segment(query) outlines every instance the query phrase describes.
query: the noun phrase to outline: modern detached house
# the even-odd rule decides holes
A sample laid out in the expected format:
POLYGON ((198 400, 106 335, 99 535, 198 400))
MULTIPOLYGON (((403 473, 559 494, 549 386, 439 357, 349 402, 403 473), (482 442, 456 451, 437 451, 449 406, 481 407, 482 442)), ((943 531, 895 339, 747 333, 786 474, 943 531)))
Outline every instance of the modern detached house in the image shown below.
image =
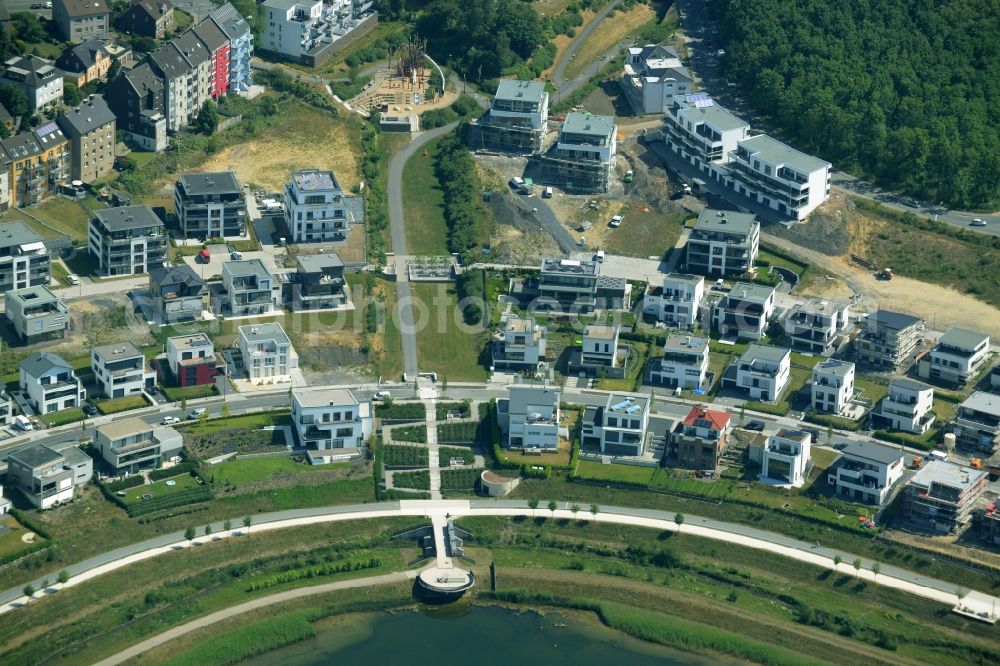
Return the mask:
POLYGON ((48 285, 50 281, 50 255, 41 237, 21 221, 0 224, 0 292, 48 285))
POLYGON ((879 310, 860 319, 858 323, 861 333, 854 340, 854 347, 857 358, 861 363, 885 369, 892 372, 900 372, 912 363, 922 338, 923 320, 910 315, 884 310, 879 310))
POLYGON ((491 345, 492 359, 491 364, 496 371, 525 371, 534 372, 545 359, 547 344, 547 328, 536 324, 532 317, 509 316, 501 322, 499 329, 494 335, 491 345))
POLYGON ((252 384, 287 382, 291 380, 291 371, 298 367, 298 356, 291 344, 290 340, 279 323, 264 323, 239 327, 237 344, 241 354, 243 365, 252 384))
POLYGON ((166 265, 167 241, 164 224, 147 204, 95 210, 89 225, 89 241, 88 246, 90 253, 98 262, 98 270, 101 275, 112 277, 143 274, 166 265))
POLYGON ((760 225, 754 214, 718 210, 707 208, 700 213, 687 243, 685 259, 687 271, 700 275, 717 276, 741 276, 751 271, 759 251, 760 225))
POLYGON ((186 173, 175 183, 174 198, 177 221, 184 238, 211 239, 237 239, 246 236, 247 208, 242 188, 233 171, 213 173, 186 173))
POLYGON ((73 499, 75 488, 86 484, 93 477, 93 460, 74 445, 60 451, 41 444, 36 444, 12 453, 8 457, 8 484, 20 491, 35 508, 44 510, 73 499))
POLYGON ((131 342, 121 342, 94 347, 91 354, 91 367, 99 390, 108 398, 114 399, 134 395, 141 395, 155 384, 155 372, 147 365, 144 354, 131 342))
POLYGON ((756 343, 750 345, 735 363, 736 369, 735 383, 726 382, 738 389, 744 390, 751 399, 772 402, 779 399, 787 387, 790 376, 790 350, 756 343))
POLYGON ((676 333, 671 333, 665 342, 662 357, 651 359, 648 364, 646 372, 646 381, 650 383, 676 389, 693 390, 705 387, 709 362, 709 339, 676 333))
POLYGON ((344 307, 350 303, 350 291, 344 278, 344 264, 336 252, 312 255, 297 255, 296 260, 296 272, 291 274, 291 294, 287 300, 294 312, 330 310, 344 307))
POLYGON ((647 290, 643 303, 643 314, 663 323, 672 328, 687 328, 695 325, 704 293, 704 277, 697 275, 670 273, 663 277, 662 286, 650 286, 647 290))
POLYGON ((167 339, 166 348, 167 364, 174 379, 180 387, 210 384, 215 382, 218 373, 216 355, 212 341, 206 333, 195 333, 188 335, 174 336, 167 339))
POLYGON ((612 116, 586 114, 573 112, 567 115, 562 127, 556 144, 543 158, 546 181, 558 185, 568 192, 579 193, 599 193, 608 191, 617 153, 617 127, 612 116))
POLYGON ((99 425, 96 429, 94 447, 111 469, 114 475, 128 475, 158 468, 172 457, 179 455, 183 447, 183 439, 180 433, 172 428, 151 425, 136 416, 99 425))
POLYGON ((148 296, 154 319, 162 324, 170 324, 199 318, 205 309, 205 303, 208 290, 205 283, 188 264, 163 268, 150 269, 148 296))
POLYGON ((933 388, 926 384, 906 378, 899 378, 891 381, 888 388, 888 395, 880 401, 871 414, 872 422, 876 427, 922 435, 931 427, 936 417, 932 412, 934 393, 933 388))
POLYGON ((759 476, 760 482, 796 488, 804 485, 811 463, 811 435, 805 431, 781 429, 774 435, 768 436, 762 452, 761 471, 759 476))
POLYGON ((19 387, 31 407, 40 415, 44 415, 62 410, 81 406, 86 398, 86 391, 71 366, 59 355, 48 352, 36 352, 21 361, 19 375, 19 387))
POLYGON ((373 431, 373 408, 370 400, 359 401, 350 390, 298 388, 292 391, 292 403, 291 414, 297 447, 304 449, 311 464, 322 464, 343 461, 359 455, 373 431))
POLYGON ((473 146, 510 154, 535 154, 541 150, 543 137, 547 128, 549 96, 542 81, 500 80, 496 94, 487 113, 472 125, 478 131, 473 137, 473 146))
POLYGON ((834 359, 830 359, 821 362, 813 368, 811 388, 811 407, 817 411, 838 414, 842 413, 850 403, 854 393, 855 363, 834 359))
POLYGON ((47 286, 38 286, 5 292, 5 315, 12 325, 20 340, 26 344, 31 344, 44 340, 64 337, 70 321, 68 307, 47 286))
POLYGON ((558 390, 543 386, 516 385, 511 387, 508 398, 497 400, 498 420, 504 446, 510 448, 536 450, 557 450, 559 440, 560 394, 558 390))
POLYGON ((917 364, 918 373, 922 378, 954 386, 962 386, 968 383, 984 365, 990 353, 990 340, 989 336, 969 330, 953 327, 943 334, 935 345, 917 364))
POLYGON ((867 443, 851 443, 843 451, 841 455, 830 468, 828 475, 828 484, 834 488, 837 496, 848 500, 870 505, 881 506, 889 498, 893 487, 903 476, 904 456, 898 449, 867 443))
POLYGON ((588 406, 584 411, 581 435, 581 445, 596 448, 603 454, 622 456, 642 456, 646 449, 646 438, 649 421, 650 406, 648 397, 621 393, 610 393, 604 406, 588 406))
POLYGON ((363 221, 363 209, 355 205, 359 198, 345 196, 333 172, 314 169, 295 171, 285 187, 285 220, 294 243, 345 241, 352 224, 363 221))
POLYGON ((775 295, 776 291, 774 287, 752 283, 741 282, 735 284, 726 295, 718 301, 712 311, 712 325, 724 336, 730 336, 738 339, 756 341, 763 337, 774 310, 775 295))
POLYGON ((280 288, 276 283, 275 278, 260 259, 228 261, 223 264, 222 279, 227 298, 229 314, 233 316, 242 316, 266 314, 273 310, 280 295, 280 288))

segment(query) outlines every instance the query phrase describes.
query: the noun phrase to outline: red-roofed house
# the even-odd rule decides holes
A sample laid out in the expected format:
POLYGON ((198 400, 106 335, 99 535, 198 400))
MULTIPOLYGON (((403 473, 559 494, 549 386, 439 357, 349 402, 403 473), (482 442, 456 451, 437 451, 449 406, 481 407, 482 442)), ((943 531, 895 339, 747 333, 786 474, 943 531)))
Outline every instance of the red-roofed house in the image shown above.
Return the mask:
POLYGON ((707 409, 696 405, 690 411, 686 418, 675 428, 669 439, 667 454, 668 463, 684 468, 704 470, 715 470, 719 464, 719 459, 726 449, 731 428, 731 416, 727 411, 707 409))

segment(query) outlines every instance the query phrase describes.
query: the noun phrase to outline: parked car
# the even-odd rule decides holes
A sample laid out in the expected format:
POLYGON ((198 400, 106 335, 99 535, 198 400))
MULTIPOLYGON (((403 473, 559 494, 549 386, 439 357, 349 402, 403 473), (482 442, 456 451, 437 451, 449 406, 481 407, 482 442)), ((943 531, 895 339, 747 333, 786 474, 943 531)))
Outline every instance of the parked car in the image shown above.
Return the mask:
POLYGON ((201 263, 205 263, 206 264, 210 262, 211 256, 210 252, 208 248, 204 248, 199 252, 198 257, 201 263))
POLYGON ((974 218, 970 224, 973 226, 982 227, 987 226, 987 225, 986 221, 981 218, 974 218))
POLYGON ((180 418, 173 416, 165 416, 161 421, 161 425, 170 425, 175 424, 180 422, 180 418))
POLYGON ((76 286, 80 284, 80 278, 75 274, 69 274, 66 278, 67 282, 72 286, 76 286))
POLYGON ((596 254, 594 256, 594 260, 600 263, 604 262, 605 256, 605 251, 603 250, 597 250, 596 254))
POLYGON ((188 416, 189 419, 199 419, 202 415, 207 413, 207 409, 203 407, 199 407, 201 408, 196 408, 189 411, 188 416))
POLYGON ((552 188, 547 186, 543 190, 542 194, 543 198, 550 198, 553 196, 553 192, 552 188))
POLYGON ((384 401, 391 398, 390 391, 377 391, 373 397, 377 400, 384 401))
POLYGON ((623 215, 618 214, 613 216, 610 221, 609 224, 610 227, 615 228, 619 227, 623 221, 623 215))
POLYGON ((747 422, 743 429, 759 432, 763 432, 765 425, 764 421, 756 420, 752 420, 747 422))
POLYGON ((98 410, 95 405, 89 402, 85 402, 82 406, 82 410, 85 414, 89 416, 93 416, 97 414, 98 410))
POLYGON ((34 430, 34 427, 31 422, 26 416, 22 415, 17 415, 14 420, 14 425, 19 429, 25 432, 34 430))

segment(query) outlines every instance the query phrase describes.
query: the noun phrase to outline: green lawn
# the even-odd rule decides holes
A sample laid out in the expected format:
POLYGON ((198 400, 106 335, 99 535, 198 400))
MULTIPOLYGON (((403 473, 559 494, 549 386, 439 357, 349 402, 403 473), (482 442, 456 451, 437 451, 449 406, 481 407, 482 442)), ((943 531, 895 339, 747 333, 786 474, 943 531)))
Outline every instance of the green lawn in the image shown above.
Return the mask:
POLYGON ((413 293, 417 309, 415 316, 418 326, 423 318, 425 324, 417 333, 417 341, 420 369, 425 372, 434 371, 452 381, 482 381, 487 370, 478 361, 488 340, 488 334, 480 330, 470 332, 462 320, 462 315, 457 305, 457 296, 453 285, 437 284, 413 284, 413 293), (421 317, 421 312, 426 312, 428 317, 421 317))
POLYGON ((635 391, 641 383, 641 376, 644 371, 649 355, 649 344, 630 341, 626 344, 631 345, 631 352, 626 369, 625 377, 621 379, 599 378, 595 383, 595 388, 611 391, 635 391))
POLYGON ((211 434, 222 430, 237 429, 260 429, 271 426, 280 425, 286 425, 290 423, 289 413, 285 411, 280 411, 222 418, 211 418, 203 424, 197 421, 183 426, 191 436, 199 436, 211 434))
POLYGON ((50 271, 53 279, 63 286, 69 286, 69 283, 67 279, 69 272, 61 260, 52 260, 50 266, 50 271))
POLYGON ((55 427, 83 420, 86 418, 81 408, 75 407, 44 415, 38 416, 38 419, 50 427, 55 427))
POLYGON ((22 536, 30 530, 25 529, 12 515, 5 515, 0 520, 0 524, 8 528, 9 531, 0 537, 0 558, 20 552, 31 545, 22 540, 22 536))
POLYGON ((179 33, 190 27, 193 22, 193 19, 191 15, 183 11, 174 8, 174 14, 175 32, 179 33))
POLYGON ((186 399, 190 400, 212 396, 218 393, 214 383, 204 385, 181 387, 161 387, 162 394, 169 400, 177 402, 186 399))
POLYGON ((403 178, 403 199, 406 203, 405 212, 407 244, 409 253, 416 255, 447 255, 447 228, 444 218, 443 194, 434 171, 434 162, 440 139, 427 145, 427 156, 420 150, 408 160, 405 166, 403 178))
POLYGON ((622 211, 625 218, 620 227, 609 231, 605 237, 606 245, 605 250, 612 254, 644 258, 651 256, 661 257, 674 246, 680 235, 683 214, 663 214, 650 209, 632 207, 622 211))
POLYGON ((652 467, 643 467, 631 465, 615 464, 606 464, 584 460, 580 460, 577 466, 577 475, 582 478, 607 481, 615 481, 627 483, 648 485, 651 481, 656 468, 652 467))
POLYGON ((259 457, 257 458, 243 458, 229 461, 211 467, 211 475, 215 483, 241 484, 271 477, 276 474, 287 473, 302 473, 316 471, 327 471, 350 468, 350 463, 338 463, 322 465, 311 465, 307 463, 298 463, 287 457, 259 457))
POLYGON ((155 498, 164 496, 194 487, 198 485, 196 478, 188 473, 175 476, 147 485, 138 486, 126 490, 124 500, 127 504, 135 504, 144 501, 141 496, 149 495, 155 498), (173 485, 169 484, 173 481, 173 485))
MULTIPOLYGON (((39 206, 30 209, 30 213, 58 231, 72 238, 79 243, 86 244, 88 232, 88 225, 91 215, 87 208, 82 203, 62 197, 54 197, 39 206)), ((38 223, 32 221, 32 227, 39 227, 38 223)))
POLYGON ((142 408, 148 405, 147 399, 142 395, 134 395, 114 399, 98 400, 93 401, 98 410, 105 415, 119 413, 125 411, 142 408))

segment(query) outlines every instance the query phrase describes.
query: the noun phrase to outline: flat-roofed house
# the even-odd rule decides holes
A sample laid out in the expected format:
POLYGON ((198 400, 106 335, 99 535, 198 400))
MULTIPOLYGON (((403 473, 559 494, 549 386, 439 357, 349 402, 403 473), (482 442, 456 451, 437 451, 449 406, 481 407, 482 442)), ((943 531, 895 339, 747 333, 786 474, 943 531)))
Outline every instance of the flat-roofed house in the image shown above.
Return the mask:
POLYGON ((48 339, 63 338, 69 325, 68 307, 50 290, 44 286, 38 286, 8 291, 5 295, 5 315, 12 324, 16 333, 22 342, 29 344, 48 339))
POLYGON ((108 398, 118 398, 134 395, 141 395, 155 385, 156 373, 146 364, 145 354, 133 343, 128 341, 93 347, 91 355, 91 365, 98 388, 108 398))
POLYGON ((977 332, 956 327, 952 327, 939 338, 937 344, 924 356, 919 360, 917 367, 919 376, 925 379, 956 386, 964 386, 975 376, 984 365, 990 354, 990 337, 977 332))
POLYGON ((704 294, 704 286, 705 280, 703 276, 677 273, 669 273, 663 277, 662 285, 650 285, 646 292, 643 303, 643 313, 672 328, 686 328, 694 326, 704 294))
POLYGON ((547 347, 547 327, 537 325, 532 317, 509 316, 501 322, 499 330, 495 333, 491 344, 492 364, 495 370, 531 371, 537 370, 540 362, 544 361, 547 347))
POLYGON ((859 503, 880 506, 888 499, 893 488, 903 475, 904 456, 898 449, 864 442, 852 442, 843 449, 842 454, 828 470, 828 484, 833 487, 838 497, 859 503))
POLYGON ((752 270, 759 252, 760 225, 754 214, 706 208, 700 213, 686 245, 685 256, 686 270, 691 273, 712 276, 740 276, 752 270))
POLYGON ((97 427, 94 442, 96 449, 115 475, 129 475, 158 468, 172 457, 179 455, 183 447, 183 439, 180 433, 172 428, 149 424, 136 416, 102 424, 97 427))
POLYGON ((819 363, 813 368, 811 388, 811 407, 817 411, 838 414, 842 413, 850 403, 854 393, 855 363, 834 359, 829 359, 819 363))
POLYGON ((542 386, 515 385, 511 387, 508 399, 501 399, 497 401, 498 419, 504 445, 509 448, 525 449, 558 450, 560 413, 560 391, 542 386))
POLYGON ((93 460, 74 446, 59 451, 39 443, 9 454, 7 459, 8 467, 7 475, 8 483, 22 493, 35 508, 44 510, 73 499, 75 488, 89 482, 93 474, 93 460))
POLYGON ((279 323, 263 323, 259 324, 239 326, 237 345, 241 352, 244 367, 252 384, 286 382, 291 380, 291 371, 298 367, 298 356, 285 332, 279 323))
POLYGON ((304 449, 311 464, 323 464, 347 460, 360 455, 362 449, 373 432, 373 408, 370 400, 359 400, 350 390, 340 389, 298 388, 292 390, 292 406, 291 415, 297 446, 304 449))
POLYGON ((887 394, 871 413, 873 424, 877 427, 923 435, 931 426, 936 418, 933 411, 934 388, 924 383, 906 378, 898 378, 890 381, 887 394))
POLYGON ((647 369, 647 382, 671 388, 678 388, 686 390, 693 390, 705 387, 709 363, 709 339, 678 333, 671 333, 665 342, 662 357, 650 359, 647 369))

